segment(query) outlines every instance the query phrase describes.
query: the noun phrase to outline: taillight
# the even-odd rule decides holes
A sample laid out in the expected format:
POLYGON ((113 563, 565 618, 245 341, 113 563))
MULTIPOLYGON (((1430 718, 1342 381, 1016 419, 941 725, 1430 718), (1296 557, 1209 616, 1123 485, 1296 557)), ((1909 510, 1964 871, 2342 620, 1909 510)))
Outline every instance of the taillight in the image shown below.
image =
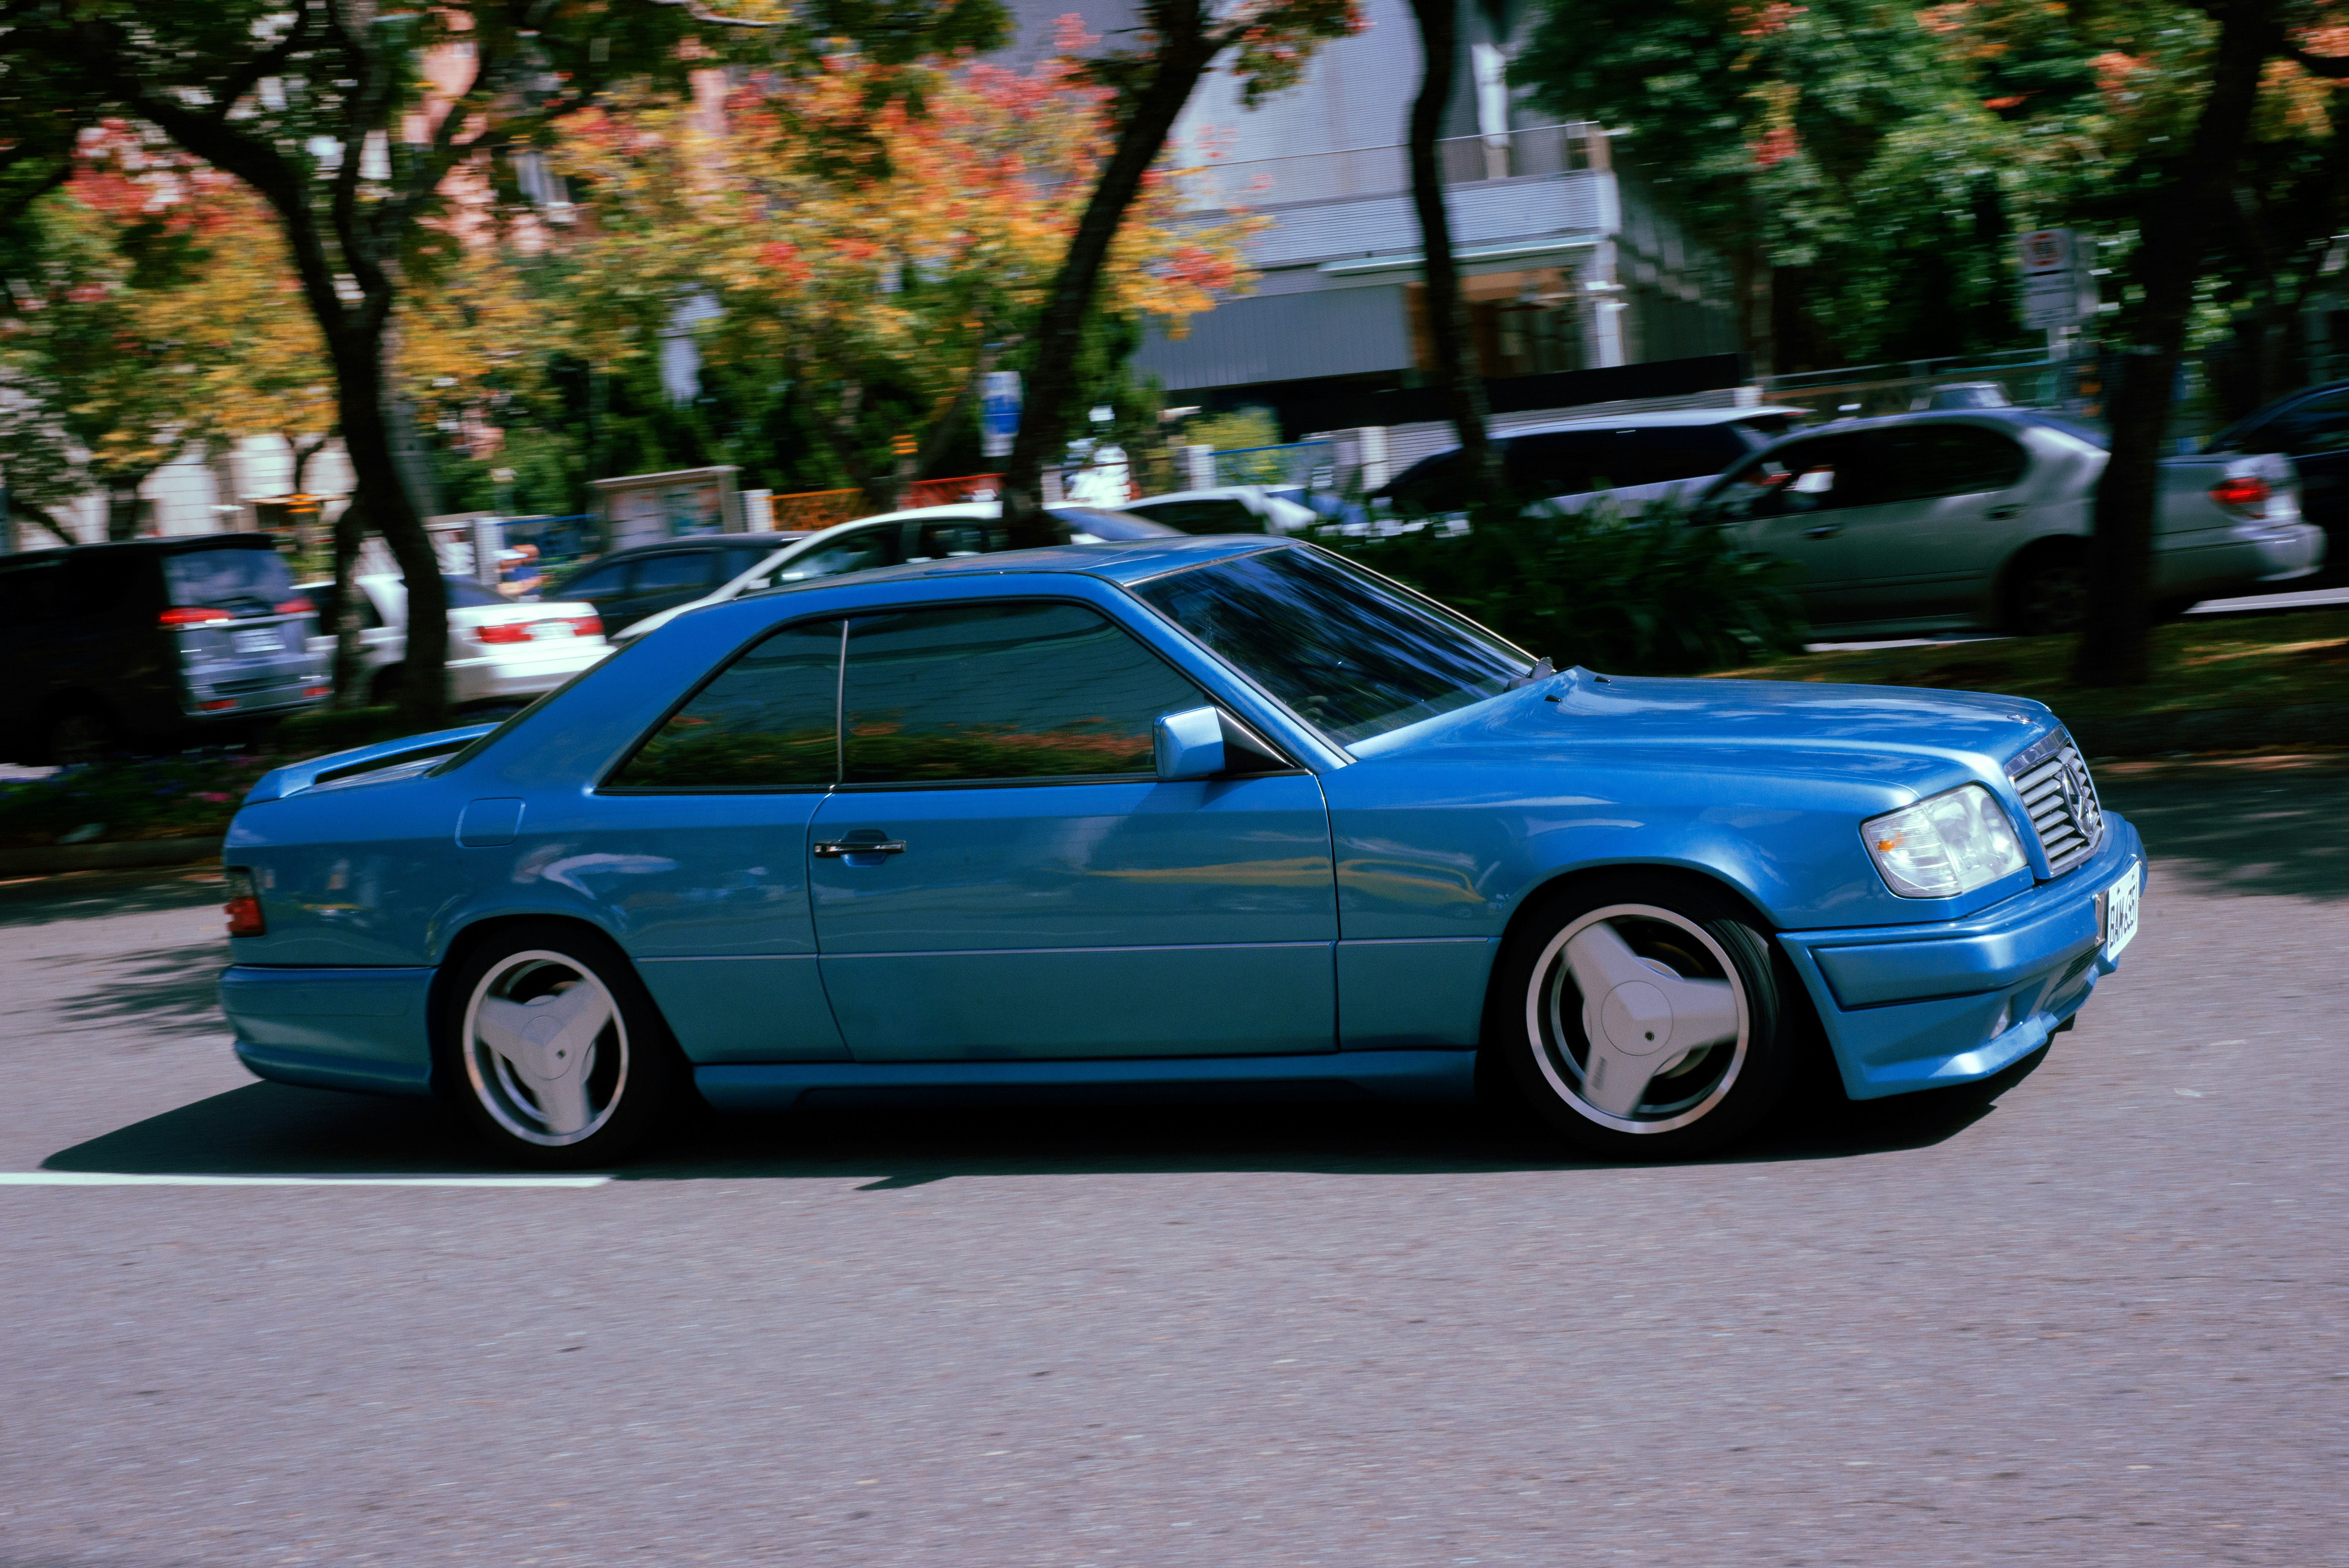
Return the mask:
POLYGON ((316 605, 306 597, 298 596, 278 603, 274 607, 276 612, 284 614, 316 614, 316 605))
POLYGON ((482 644, 502 645, 523 643, 532 640, 528 624, 522 622, 502 622, 483 624, 474 629, 474 636, 482 644))
POLYGON ((599 614, 591 613, 569 618, 575 634, 582 636, 599 636, 603 634, 604 629, 599 614))
POLYGON ((514 621, 486 624, 474 628, 473 634, 480 643, 493 645, 510 645, 532 642, 537 638, 535 628, 559 626, 566 628, 571 634, 581 636, 601 635, 603 629, 599 615, 591 614, 578 616, 549 616, 529 621, 514 621))
POLYGON ((225 610, 211 607, 175 607, 165 609, 160 615, 160 624, 165 626, 179 626, 225 621, 233 618, 230 613, 225 610))
POLYGON ((265 923, 252 872, 245 868, 228 868, 225 873, 229 896, 223 907, 226 917, 226 933, 231 938, 265 935, 265 923))
POLYGON ((2271 493, 2268 480, 2257 475, 2235 475, 2221 479, 2209 492, 2212 500, 2222 508, 2245 517, 2257 518, 2265 516, 2265 504, 2271 493))

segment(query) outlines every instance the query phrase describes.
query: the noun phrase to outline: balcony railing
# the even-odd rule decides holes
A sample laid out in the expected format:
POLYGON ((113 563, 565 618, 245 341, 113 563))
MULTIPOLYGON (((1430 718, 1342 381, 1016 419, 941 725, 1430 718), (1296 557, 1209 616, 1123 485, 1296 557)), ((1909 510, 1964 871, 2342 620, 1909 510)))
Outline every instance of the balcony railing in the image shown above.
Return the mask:
MULTIPOLYGON (((1412 189, 1406 146, 1393 145, 1195 166, 1182 177, 1186 206, 1195 211, 1231 209, 1266 210, 1312 203, 1395 196, 1412 189)), ((1556 176, 1608 166, 1604 134, 1588 121, 1519 129, 1503 136, 1444 139, 1436 146, 1441 176, 1446 184, 1464 184, 1526 177, 1556 176)))

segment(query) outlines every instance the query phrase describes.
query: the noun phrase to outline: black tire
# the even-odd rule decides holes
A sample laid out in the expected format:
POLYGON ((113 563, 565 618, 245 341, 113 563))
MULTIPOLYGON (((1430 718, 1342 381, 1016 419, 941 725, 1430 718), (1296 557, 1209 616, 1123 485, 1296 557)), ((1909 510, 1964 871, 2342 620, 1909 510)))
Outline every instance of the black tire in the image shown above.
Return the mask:
POLYGON ((1769 937, 1738 901, 1702 879, 1661 870, 1621 872, 1578 882, 1539 899, 1513 930, 1495 971, 1484 1050, 1496 1057, 1493 1074, 1557 1138, 1582 1155, 1610 1160, 1666 1161, 1708 1154, 1750 1133, 1784 1097, 1797 1053, 1789 1004, 1801 985, 1769 937), (1621 950, 1668 983, 1651 985, 1637 973, 1615 985, 1599 1003, 1600 1023, 1631 1034, 1606 1053, 1592 1081, 1586 995, 1574 972, 1583 957, 1568 950, 1599 927, 1600 945, 1621 950), (1708 1035, 1708 1016, 1731 1032, 1674 1049, 1670 1033, 1660 1043, 1648 1023, 1708 1035), (1642 1084, 1625 1114, 1620 1102, 1630 1081, 1642 1084), (1642 986, 1647 1001, 1621 1002, 1630 985, 1642 986), (1605 1093, 1605 1075, 1612 1064, 1619 1088, 1605 1093), (1626 1081, 1625 1071, 1653 1075, 1626 1081))
POLYGON ((2004 589, 2006 628, 2017 635, 2041 635, 2076 631, 2085 624, 2089 600, 2088 550, 2081 541, 2064 540, 2043 542, 2029 549, 2009 567, 2004 589))
POLYGON ((41 748, 48 764, 72 766, 98 762, 118 753, 121 745, 119 730, 110 715, 95 702, 79 702, 54 712, 46 727, 41 748))
POLYGON ((529 921, 502 925, 471 947, 447 977, 435 1029, 435 1086, 502 1161, 550 1169, 605 1166, 624 1159, 667 1130, 691 1093, 688 1068, 656 1005, 619 948, 589 928, 560 921, 529 921), (528 1017, 529 1038, 510 1027, 507 1019, 542 1008, 552 1026, 528 1017), (578 992, 578 1005, 558 1012, 555 1006, 578 992), (505 1050, 492 1040, 512 1040, 518 1049, 505 1050), (581 993, 583 981, 601 989, 581 993))

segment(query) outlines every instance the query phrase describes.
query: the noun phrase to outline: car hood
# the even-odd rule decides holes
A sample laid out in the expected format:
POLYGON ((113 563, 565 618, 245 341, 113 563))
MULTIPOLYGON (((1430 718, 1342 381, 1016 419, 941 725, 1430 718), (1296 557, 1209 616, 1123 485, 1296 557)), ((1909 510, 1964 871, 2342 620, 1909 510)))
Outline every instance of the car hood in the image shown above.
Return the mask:
POLYGON ((1663 767, 1731 768, 1738 771, 1840 775, 1921 789, 1950 774, 1999 777, 2006 759, 2055 726, 2045 705, 2023 697, 1916 688, 1790 682, 1603 676, 1578 669, 1353 748, 1357 756, 1454 760, 1504 755, 1526 760, 1631 763, 1641 757, 1663 767))

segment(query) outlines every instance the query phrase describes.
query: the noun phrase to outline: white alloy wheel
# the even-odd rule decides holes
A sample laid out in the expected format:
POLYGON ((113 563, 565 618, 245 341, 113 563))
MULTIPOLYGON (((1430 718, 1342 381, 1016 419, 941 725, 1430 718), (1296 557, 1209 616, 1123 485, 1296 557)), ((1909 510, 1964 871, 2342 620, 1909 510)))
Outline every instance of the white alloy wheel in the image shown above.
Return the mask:
POLYGON ((1754 1034, 1753 1012, 1739 967, 1713 935, 1687 915, 1649 903, 1617 903, 1593 909, 1567 923, 1551 937, 1534 964, 1525 997, 1525 1036, 1541 1076, 1557 1099, 1590 1122, 1619 1134, 1652 1136, 1691 1127, 1727 1099, 1745 1068, 1754 1034))
POLYGON ((502 1131, 525 1143, 554 1150, 583 1142, 603 1129, 619 1109, 628 1086, 631 1045, 622 1011, 602 979, 579 959, 557 951, 533 949, 508 954, 490 967, 475 985, 464 1014, 460 1043, 470 1088, 479 1106, 502 1131))

